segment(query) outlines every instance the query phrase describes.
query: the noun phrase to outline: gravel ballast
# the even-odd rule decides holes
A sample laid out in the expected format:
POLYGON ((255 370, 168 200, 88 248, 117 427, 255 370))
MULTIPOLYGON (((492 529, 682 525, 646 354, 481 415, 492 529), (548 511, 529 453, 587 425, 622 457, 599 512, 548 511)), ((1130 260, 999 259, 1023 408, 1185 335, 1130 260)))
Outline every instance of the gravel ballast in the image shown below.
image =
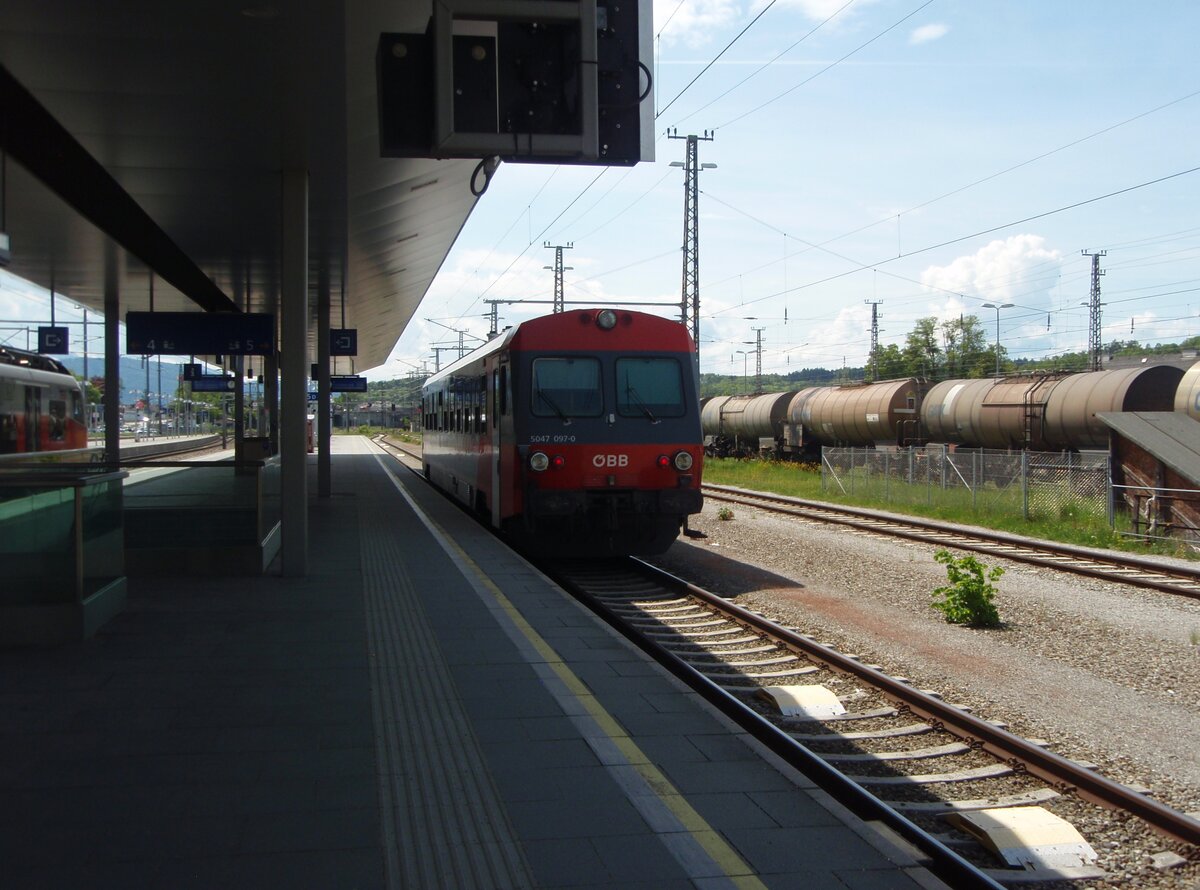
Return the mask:
MULTIPOLYGON (((951 625, 931 605, 933 588, 946 585, 946 569, 932 558, 938 547, 866 534, 735 505, 729 522, 716 518, 721 504, 711 499, 689 526, 708 537, 679 539, 655 564, 773 619, 911 679, 916 687, 938 690, 947 701, 972 707, 978 717, 1004 721, 1020 736, 1045 739, 1058 754, 1096 763, 1104 775, 1123 783, 1148 787, 1163 803, 1194 814, 1200 810, 1200 610, 1200 601, 986 557, 981 561, 1005 568, 995 600, 1004 626, 987 630, 951 625)), ((1200 864, 1156 870, 1151 855, 1172 849, 1196 860, 1198 852, 1152 834, 1126 843, 1129 849, 1107 862, 1110 878, 1087 887, 1196 887, 1200 864)))

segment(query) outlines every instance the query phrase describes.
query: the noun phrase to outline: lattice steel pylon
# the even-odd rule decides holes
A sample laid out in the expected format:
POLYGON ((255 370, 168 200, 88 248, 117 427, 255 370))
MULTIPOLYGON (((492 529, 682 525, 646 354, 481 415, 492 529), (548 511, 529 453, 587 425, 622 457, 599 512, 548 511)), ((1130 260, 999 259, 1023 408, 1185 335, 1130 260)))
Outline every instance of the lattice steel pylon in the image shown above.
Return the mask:
POLYGON ((1101 324, 1100 279, 1105 273, 1099 266, 1100 258, 1106 255, 1106 251, 1091 253, 1082 249, 1081 254, 1092 258, 1091 290, 1089 304, 1089 340, 1090 370, 1097 371, 1101 368, 1102 339, 1101 324))
POLYGON ((554 248, 555 252, 555 263, 553 267, 547 266, 543 268, 549 269, 554 268, 554 292, 552 313, 562 313, 565 308, 563 281, 563 275, 564 269, 569 270, 574 267, 563 267, 563 249, 573 249, 573 242, 563 245, 551 245, 548 241, 543 243, 546 249, 554 248))
MULTIPOLYGON (((699 282, 699 251, 698 174, 701 166, 698 162, 698 141, 712 141, 713 135, 705 129, 703 137, 692 134, 685 137, 678 135, 676 131, 667 132, 670 139, 686 139, 686 156, 682 165, 685 171, 684 196, 683 264, 681 302, 681 320, 684 325, 688 325, 690 314, 691 330, 697 355, 700 349, 699 316, 700 287, 699 282)), ((704 164, 705 168, 717 166, 713 164, 704 164)), ((681 162, 672 162, 672 166, 679 166, 681 162)))
POLYGON ((878 337, 879 333, 878 320, 878 306, 884 301, 880 300, 866 300, 863 302, 871 306, 871 342, 870 359, 872 366, 872 382, 876 382, 879 378, 878 361, 878 337))

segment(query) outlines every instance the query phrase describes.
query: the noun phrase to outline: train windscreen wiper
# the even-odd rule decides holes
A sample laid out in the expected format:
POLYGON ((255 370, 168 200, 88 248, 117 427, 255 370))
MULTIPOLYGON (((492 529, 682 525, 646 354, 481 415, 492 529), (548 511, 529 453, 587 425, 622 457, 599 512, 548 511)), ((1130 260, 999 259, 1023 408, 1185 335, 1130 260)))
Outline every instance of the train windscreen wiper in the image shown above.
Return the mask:
POLYGON ((654 415, 633 386, 626 381, 626 393, 652 422, 656 424, 660 421, 654 415))
POLYGON ((543 391, 539 385, 536 389, 536 394, 537 398, 546 403, 562 421, 564 425, 571 425, 571 420, 560 407, 547 395, 543 391))

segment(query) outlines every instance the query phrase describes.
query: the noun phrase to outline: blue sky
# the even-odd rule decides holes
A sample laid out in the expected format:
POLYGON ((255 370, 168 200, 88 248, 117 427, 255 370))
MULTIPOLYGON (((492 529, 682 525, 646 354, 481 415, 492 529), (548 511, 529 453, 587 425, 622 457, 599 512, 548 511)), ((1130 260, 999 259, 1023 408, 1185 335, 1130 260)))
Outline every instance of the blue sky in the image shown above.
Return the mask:
MULTIPOLYGON (((431 346, 458 341, 443 325, 485 337, 487 299, 551 299, 554 252, 541 244, 575 244, 564 253, 566 300, 680 302, 683 174, 669 162, 683 160, 683 142, 661 137, 672 126, 681 134, 715 131, 714 141, 700 143, 700 161, 718 165, 700 178, 701 367, 704 372, 742 373, 747 345, 762 327, 764 372, 862 365, 869 349, 870 300, 879 300, 881 342, 901 342, 918 317, 978 314, 992 339, 997 315, 982 302, 1014 303, 1000 313, 1000 339, 1014 357, 1077 351, 1086 346, 1090 263, 1081 250, 1103 250, 1104 340, 1174 341, 1200 333, 1200 169, 1200 131, 1200 4, 976 0, 655 0, 656 71, 656 161, 627 169, 585 167, 501 166, 387 365, 367 372, 374 379, 402 376, 415 367, 433 366, 431 346), (691 87, 680 93, 760 12, 761 16, 691 87)), ((545 305, 500 306, 502 326, 548 311, 545 305)), ((0 288, 2 318, 26 306, 7 279, 0 288)), ((647 309, 677 317, 677 308, 647 309)))
MULTIPOLYGON (((643 300, 678 304, 680 298, 683 191, 682 142, 660 138, 665 129, 716 135, 698 148, 701 162, 718 164, 700 177, 701 358, 704 372, 741 373, 745 359, 737 353, 763 329, 763 371, 862 364, 869 348, 870 300, 880 300, 881 342, 901 342, 917 317, 977 314, 993 338, 996 317, 984 302, 1013 302, 1000 315, 1000 339, 1015 357, 1079 350, 1086 346, 1090 261, 1081 250, 1103 250, 1104 339, 1175 340, 1200 333, 1200 171, 1175 176, 1200 164, 1200 69, 1193 38, 1200 30, 1200 5, 1185 3, 959 2, 955 0, 778 0, 681 96, 675 97, 768 4, 725 0, 657 0, 655 7, 657 108, 657 161, 597 175, 597 168, 503 166, 469 221, 425 302, 386 366, 370 376, 395 376, 432 359, 429 345, 457 340, 425 317, 484 336, 486 299, 550 299, 554 253, 541 244, 575 244, 564 255, 567 300, 643 300), (1092 199, 1168 176, 1174 177, 1101 200, 1092 199)), ((500 306, 504 325, 546 311, 546 306, 500 306)))

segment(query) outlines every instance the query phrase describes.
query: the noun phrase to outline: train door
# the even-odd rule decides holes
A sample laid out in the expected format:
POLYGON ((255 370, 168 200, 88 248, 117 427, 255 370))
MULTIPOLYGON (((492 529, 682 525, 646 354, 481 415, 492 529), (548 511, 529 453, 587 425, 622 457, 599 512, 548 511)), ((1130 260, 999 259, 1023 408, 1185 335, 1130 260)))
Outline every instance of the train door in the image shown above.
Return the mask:
POLYGON ((512 489, 515 468, 512 464, 512 386, 508 355, 497 355, 497 362, 492 368, 492 426, 491 430, 492 450, 492 528, 500 528, 505 516, 512 516, 512 489))
POLYGON ((40 436, 40 393, 36 387, 25 386, 25 452, 36 452, 42 450, 40 436))

